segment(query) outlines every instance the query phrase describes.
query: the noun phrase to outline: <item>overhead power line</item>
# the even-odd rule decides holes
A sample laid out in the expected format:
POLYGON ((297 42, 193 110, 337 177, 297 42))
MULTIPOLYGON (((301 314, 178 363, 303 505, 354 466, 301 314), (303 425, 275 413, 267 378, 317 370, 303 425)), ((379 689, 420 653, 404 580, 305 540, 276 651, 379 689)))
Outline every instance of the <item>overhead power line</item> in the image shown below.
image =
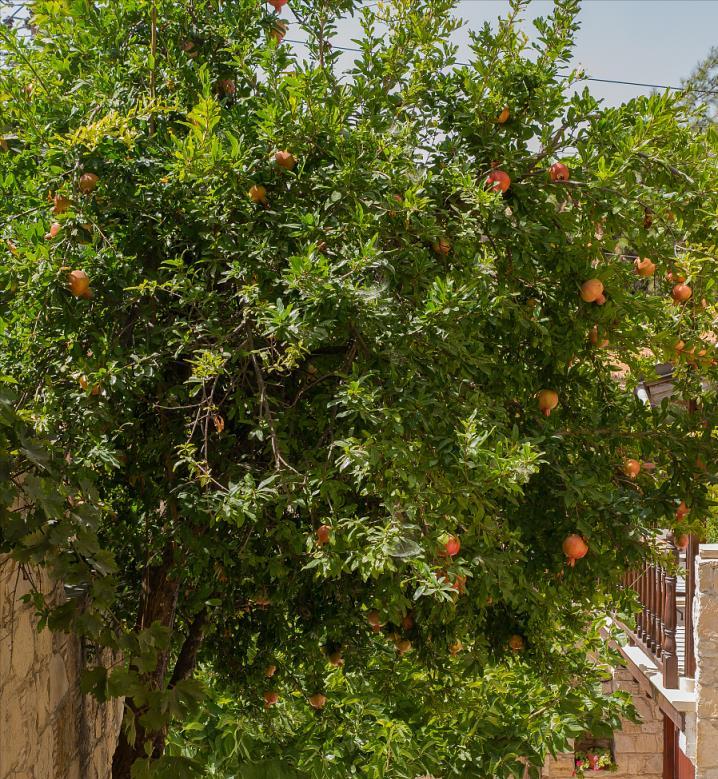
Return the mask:
MULTIPOLYGON (((709 90, 639 82, 583 76, 580 80, 585 81, 597 82, 610 84, 634 86, 691 93, 695 93, 711 95, 718 95, 718 90, 709 90)), ((361 53, 361 49, 353 47, 348 47, 331 44, 332 48, 348 52, 361 53)), ((293 39, 285 38, 285 42, 303 45, 307 45, 307 41, 302 41, 293 39)), ((469 66, 469 63, 457 62, 461 66, 469 66)), ((479 0, 460 0, 466 2, 481 1, 479 0)), ((562 78, 568 78, 568 76, 559 76, 562 78)))

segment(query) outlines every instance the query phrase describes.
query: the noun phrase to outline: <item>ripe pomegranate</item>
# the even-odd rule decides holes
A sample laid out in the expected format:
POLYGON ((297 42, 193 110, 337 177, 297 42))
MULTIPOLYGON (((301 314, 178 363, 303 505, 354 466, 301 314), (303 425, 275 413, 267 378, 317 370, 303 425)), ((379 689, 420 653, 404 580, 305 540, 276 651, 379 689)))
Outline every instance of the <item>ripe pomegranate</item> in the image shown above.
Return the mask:
POLYGON ((585 281, 581 286, 580 293, 581 299, 585 302, 596 302, 603 297, 604 287, 603 283, 599 279, 593 279, 585 281))
POLYGON ((372 610, 367 613, 367 620, 369 624, 375 632, 379 631, 382 625, 381 618, 379 612, 375 610, 372 610))
POLYGON ((569 168, 565 164, 557 162, 550 166, 549 170, 549 174, 552 182, 557 182, 568 181, 570 177, 569 168))
POLYGON ((452 589, 456 591, 457 593, 462 594, 466 593, 466 576, 462 575, 457 575, 452 584, 452 589))
POLYGON ((559 396, 554 390, 544 389, 539 392, 537 397, 539 408, 546 417, 550 416, 552 410, 557 407, 559 400, 559 396))
POLYGON ((270 606, 272 602, 268 595, 263 592, 254 595, 253 601, 256 606, 264 608, 270 606))
POLYGON ((61 229, 61 224, 55 221, 50 227, 49 232, 44 236, 46 240, 51 240, 57 236, 61 229))
POLYGON ((273 664, 269 664, 265 669, 264 673, 265 677, 270 678, 275 674, 277 670, 277 666, 273 664))
POLYGON ((457 639, 456 641, 449 645, 449 651, 452 656, 456 656, 457 654, 463 650, 463 645, 461 641, 457 639))
POLYGON ((275 12, 281 12, 282 7, 287 4, 288 0, 268 0, 268 3, 274 8, 275 12))
POLYGON ((263 696, 264 698, 264 705, 265 709, 269 708, 277 703, 279 699, 279 694, 275 692, 265 691, 263 696))
POLYGON ((313 708, 317 710, 321 710, 325 705, 327 700, 326 696, 320 693, 316 693, 308 699, 309 703, 313 708))
POLYGON ((89 172, 81 175, 78 183, 78 187, 81 193, 85 194, 89 194, 96 188, 99 178, 95 173, 89 172))
POLYGON ((410 640, 406 639, 402 639, 395 642, 395 646, 400 655, 404 655, 412 650, 412 644, 410 640))
POLYGON ((677 549, 682 550, 686 550, 689 545, 689 536, 686 534, 682 534, 678 537, 674 538, 674 542, 677 549))
POLYGON ((273 40, 278 44, 282 42, 286 34, 288 27, 287 23, 282 20, 277 20, 272 27, 270 31, 270 35, 273 40))
POLYGON ((517 653, 523 651, 525 644, 523 637, 514 633, 510 638, 508 643, 509 647, 513 652, 517 653))
POLYGON ((71 293, 76 297, 80 297, 84 296, 89 292, 90 280, 86 272, 81 270, 74 270, 69 273, 68 280, 71 293))
POLYGON ((267 205, 267 193, 266 188, 262 185, 256 185, 252 185, 248 191, 248 196, 252 202, 259 204, 267 205))
POLYGON ((656 265, 648 258, 636 258, 634 261, 634 269, 638 276, 645 277, 649 277, 653 276, 656 270, 656 265))
POLYGON ((581 559, 588 553, 589 549, 588 545, 580 535, 574 534, 570 534, 563 542, 562 547, 564 554, 567 558, 568 564, 573 568, 577 560, 581 559))
POLYGON ((328 657, 329 663, 333 666, 338 667, 342 667, 344 664, 344 660, 340 651, 336 651, 331 653, 328 657))
POLYGON ((502 110, 498 116, 496 120, 498 124, 505 124, 510 117, 510 111, 507 105, 502 110))
POLYGON ((495 168, 487 177, 484 184, 489 187, 492 191, 504 193, 509 189, 511 182, 510 176, 505 172, 495 168))
POLYGON ((322 546, 329 543, 331 536, 332 528, 330 525, 322 524, 316 531, 317 545, 322 546))
POLYGON ((408 612, 403 618, 401 624, 402 629, 406 631, 410 630, 414 627, 415 623, 412 613, 408 612))
POLYGON ((675 515, 676 519, 679 523, 683 521, 689 514, 690 510, 687 506, 683 500, 682 500, 676 510, 675 515))
POLYGON ((440 540, 443 548, 441 554, 444 556, 452 557, 458 554, 461 548, 460 539, 453 535, 444 535, 440 540))
POLYGON ((675 303, 680 303, 686 302, 692 295, 692 291, 691 287, 683 283, 679 283, 674 286, 671 294, 675 303))
POLYGON ((432 249, 437 255, 446 256, 448 255, 451 249, 451 245, 445 238, 441 238, 432 244, 432 249))
POLYGON ((638 475, 641 469, 641 463, 637 460, 629 458, 624 461, 623 467, 623 471, 625 475, 634 480, 638 475))
POLYGON ((291 152, 284 150, 275 152, 274 158, 277 165, 282 168, 288 170, 293 170, 296 165, 297 160, 291 152))
MULTIPOLYGON (((101 391, 101 386, 98 382, 91 387, 90 394, 93 396, 98 396, 101 391)), ((79 379, 79 383, 82 389, 86 391, 89 385, 87 377, 83 375, 79 379)))
POLYGON ((71 204, 69 199, 57 193, 53 198, 53 204, 52 213, 57 215, 64 213, 69 210, 71 204))

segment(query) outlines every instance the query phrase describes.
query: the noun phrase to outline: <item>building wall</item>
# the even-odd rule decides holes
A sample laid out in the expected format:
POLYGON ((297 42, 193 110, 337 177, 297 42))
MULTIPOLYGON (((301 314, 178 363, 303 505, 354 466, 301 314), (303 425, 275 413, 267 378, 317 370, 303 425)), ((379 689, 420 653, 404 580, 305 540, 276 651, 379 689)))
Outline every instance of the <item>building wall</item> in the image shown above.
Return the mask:
POLYGON ((696 563, 696 594, 694 602, 694 623, 696 662, 696 738, 695 749, 696 779, 718 779, 718 545, 702 545, 696 563))
MULTIPOLYGON (((600 773, 614 779, 627 779, 637 777, 644 779, 662 779, 663 761, 663 716, 656 702, 639 688, 631 673, 627 669, 619 668, 614 670, 613 679, 605 684, 605 692, 612 692, 618 689, 629 692, 641 720, 639 724, 624 721, 621 730, 614 735, 614 752, 618 768, 616 773, 600 773)), ((541 776, 547 779, 562 779, 572 776, 574 769, 574 753, 560 754, 556 759, 548 759, 541 776)))
MULTIPOLYGON (((30 585, 19 568, 10 560, 0 558, 0 779, 109 779, 112 754, 122 718, 122 701, 100 704, 90 696, 82 695, 79 688, 79 678, 83 662, 80 641, 75 637, 46 630, 37 632, 33 606, 21 602, 21 597, 30 591, 30 585)), ((52 586, 40 572, 34 571, 32 575, 37 585, 59 597, 60 589, 52 586)))

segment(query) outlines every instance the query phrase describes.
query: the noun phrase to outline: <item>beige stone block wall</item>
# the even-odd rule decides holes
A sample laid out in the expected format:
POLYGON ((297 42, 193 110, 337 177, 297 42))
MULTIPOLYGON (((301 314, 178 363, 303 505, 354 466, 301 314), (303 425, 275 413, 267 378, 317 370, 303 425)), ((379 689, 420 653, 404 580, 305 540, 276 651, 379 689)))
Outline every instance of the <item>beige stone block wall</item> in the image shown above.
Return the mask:
POLYGON ((697 671, 696 678, 696 779, 718 779, 718 545, 702 545, 696 563, 696 594, 694 602, 694 633, 697 671))
MULTIPOLYGON (((662 779, 663 761, 663 716, 656 702, 641 690, 630 672, 622 667, 614 670, 613 679, 604 685, 605 692, 609 693, 619 689, 630 693, 634 704, 641 719, 641 723, 623 722, 621 730, 614 735, 614 751, 618 769, 617 773, 607 773, 603 772, 598 775, 622 779, 637 777, 644 779, 662 779)), ((574 756, 572 752, 547 760, 541 776, 550 779, 564 779, 572 776, 574 769, 574 756)))
MULTIPOLYGON (((48 631, 37 632, 33 608, 20 600, 31 588, 22 571, 8 559, 0 558, 0 779, 109 779, 111 760, 122 716, 122 701, 101 704, 80 692, 79 679, 83 662, 81 644, 75 637, 48 631)), ((61 589, 53 586, 41 572, 33 571, 32 576, 37 586, 60 597, 61 589)))

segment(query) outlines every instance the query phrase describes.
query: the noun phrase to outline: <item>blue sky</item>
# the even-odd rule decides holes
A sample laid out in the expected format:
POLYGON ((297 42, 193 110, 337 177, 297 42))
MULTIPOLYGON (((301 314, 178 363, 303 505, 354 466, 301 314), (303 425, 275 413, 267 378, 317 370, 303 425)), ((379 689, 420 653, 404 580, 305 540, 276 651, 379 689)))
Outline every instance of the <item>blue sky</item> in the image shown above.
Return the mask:
MULTIPOLYGON (((707 54, 711 46, 718 45, 718 0, 584 0, 580 16, 581 25, 576 48, 576 62, 584 66, 588 74, 594 77, 680 86, 680 80, 689 74, 697 62, 707 54)), ((491 22, 507 11, 507 0, 461 0, 458 5, 458 16, 466 22, 465 28, 456 33, 456 42, 465 53, 468 29, 477 29, 487 20, 491 22)), ((591 82, 590 87, 593 94, 611 104, 616 104, 650 90, 591 82)), ((351 38, 358 35, 359 29, 355 21, 342 25, 334 44, 351 46, 351 38)), ((551 0, 533 0, 528 11, 528 19, 551 12, 551 0)), ((288 37, 293 37, 291 28, 288 37)))

